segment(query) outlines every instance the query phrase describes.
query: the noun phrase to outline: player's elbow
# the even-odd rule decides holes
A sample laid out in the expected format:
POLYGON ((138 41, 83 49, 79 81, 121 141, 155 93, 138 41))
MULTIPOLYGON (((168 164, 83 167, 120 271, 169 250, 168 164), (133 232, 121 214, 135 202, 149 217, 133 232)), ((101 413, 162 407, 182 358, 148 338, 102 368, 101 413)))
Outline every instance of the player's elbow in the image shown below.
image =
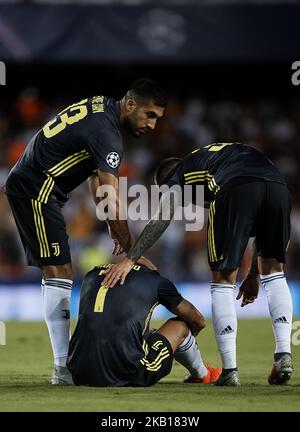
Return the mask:
POLYGON ((206 324, 207 324, 205 319, 202 316, 198 321, 198 325, 199 331, 203 330, 206 326, 206 324))
POLYGON ((194 322, 192 327, 193 329, 193 333, 195 336, 199 334, 199 332, 203 330, 206 326, 206 320, 202 317, 200 318, 199 318, 194 322))
POLYGON ((203 318, 201 322, 201 330, 203 330, 206 326, 207 323, 205 319, 203 318))

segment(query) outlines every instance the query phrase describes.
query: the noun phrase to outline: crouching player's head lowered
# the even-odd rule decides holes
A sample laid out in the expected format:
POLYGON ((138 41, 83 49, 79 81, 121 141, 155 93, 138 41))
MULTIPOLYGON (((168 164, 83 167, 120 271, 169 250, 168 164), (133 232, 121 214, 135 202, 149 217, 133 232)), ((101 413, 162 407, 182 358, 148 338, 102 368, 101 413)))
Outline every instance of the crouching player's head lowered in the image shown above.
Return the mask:
POLYGON ((76 385, 103 386, 151 386, 170 373, 174 358, 188 369, 190 374, 185 380, 186 382, 209 383, 216 381, 221 373, 221 369, 206 366, 203 362, 194 337, 205 327, 205 321, 201 313, 189 302, 181 296, 172 282, 162 276, 156 271, 151 271, 144 267, 136 265, 128 276, 124 285, 117 285, 113 288, 107 288, 101 284, 104 277, 103 272, 108 265, 95 268, 87 274, 83 282, 81 293, 78 323, 70 342, 68 362, 67 364, 76 385), (153 311, 159 303, 177 316, 168 320, 156 331, 149 331, 149 324, 153 311))

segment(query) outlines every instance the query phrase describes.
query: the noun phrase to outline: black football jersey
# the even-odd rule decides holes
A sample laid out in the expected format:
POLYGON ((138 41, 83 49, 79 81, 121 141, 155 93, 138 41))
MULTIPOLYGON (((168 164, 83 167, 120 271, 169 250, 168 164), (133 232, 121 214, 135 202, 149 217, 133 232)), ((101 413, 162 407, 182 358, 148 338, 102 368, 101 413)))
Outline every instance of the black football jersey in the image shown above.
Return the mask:
POLYGON ((248 145, 240 143, 215 143, 194 151, 190 154, 180 163, 167 181, 167 186, 178 185, 182 187, 185 185, 204 185, 204 199, 206 207, 215 199, 216 195, 227 189, 235 183, 239 183, 246 182, 253 178, 282 183, 284 182, 278 170, 272 162, 262 153, 256 149, 248 145))
POLYGON ((19 197, 29 197, 44 203, 53 198, 63 202, 67 200, 67 194, 74 189, 91 175, 97 169, 117 175, 118 167, 123 156, 123 146, 120 125, 120 110, 119 103, 112 99, 102 96, 95 96, 71 105, 59 113, 44 126, 31 140, 22 156, 12 169, 6 182, 6 192, 11 195, 19 197))
POLYGON ((70 342, 69 350, 68 367, 72 373, 76 384, 95 386, 120 386, 129 385, 135 374, 145 353, 143 346, 144 337, 148 336, 150 319, 153 311, 159 303, 170 309, 176 307, 183 299, 172 282, 164 278, 157 271, 151 271, 144 267, 136 265, 128 275, 123 286, 119 284, 109 289, 101 285, 103 278, 103 271, 107 266, 98 267, 88 273, 84 279, 81 290, 78 322, 70 342))

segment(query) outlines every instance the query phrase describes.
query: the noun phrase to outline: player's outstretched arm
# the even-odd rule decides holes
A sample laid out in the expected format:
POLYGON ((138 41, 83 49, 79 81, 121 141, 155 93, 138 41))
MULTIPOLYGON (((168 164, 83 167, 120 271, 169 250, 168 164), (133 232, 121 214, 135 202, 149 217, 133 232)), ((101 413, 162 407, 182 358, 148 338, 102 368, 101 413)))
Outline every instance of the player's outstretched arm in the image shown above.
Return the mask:
POLYGON ((176 307, 171 310, 171 312, 184 321, 185 321, 190 328, 191 332, 195 336, 205 327, 206 323, 205 319, 201 313, 195 306, 188 301, 184 299, 176 307))
POLYGON ((131 238, 127 222, 124 218, 121 218, 122 206, 119 197, 119 185, 118 178, 110 173, 99 171, 88 179, 89 187, 96 205, 97 205, 105 198, 106 200, 106 205, 104 209, 108 215, 115 215, 112 219, 107 218, 107 223, 109 227, 109 233, 114 243, 113 255, 116 255, 125 251, 129 251, 132 244, 131 238), (111 192, 106 196, 99 195, 97 192, 102 185, 105 185, 106 189, 110 187, 111 192))
POLYGON ((168 191, 163 194, 157 211, 145 227, 137 241, 131 248, 124 259, 119 263, 111 266, 105 271, 106 275, 103 284, 108 287, 112 287, 120 280, 120 284, 123 285, 127 275, 130 271, 133 265, 141 259, 143 253, 153 245, 162 235, 169 225, 171 220, 173 217, 180 198, 178 192, 168 191))
POLYGON ((165 231, 169 225, 171 220, 173 217, 179 201, 179 197, 178 192, 174 191, 169 191, 162 194, 158 211, 154 215, 150 220, 146 226, 138 239, 127 254, 128 258, 135 262, 142 256, 144 252, 150 248, 161 236, 165 231))

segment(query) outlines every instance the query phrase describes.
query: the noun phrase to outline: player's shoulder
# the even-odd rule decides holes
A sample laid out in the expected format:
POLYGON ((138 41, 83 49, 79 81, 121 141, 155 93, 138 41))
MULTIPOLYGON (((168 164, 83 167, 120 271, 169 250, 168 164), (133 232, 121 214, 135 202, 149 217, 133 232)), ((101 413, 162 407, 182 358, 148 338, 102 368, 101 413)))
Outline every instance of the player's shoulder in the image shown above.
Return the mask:
POLYGON ((192 151, 185 156, 185 157, 179 165, 177 171, 180 172, 186 173, 187 172, 193 168, 195 164, 199 162, 199 160, 203 159, 203 148, 197 148, 192 151))
POLYGON ((149 271, 151 275, 151 276, 156 282, 156 284, 159 290, 168 291, 168 290, 172 291, 176 288, 173 282, 169 279, 157 271, 149 271))
POLYGON ((143 286, 147 286, 152 288, 156 288, 162 283, 164 279, 162 275, 156 270, 151 270, 146 267, 142 265, 135 264, 132 268, 132 269, 127 278, 129 282, 134 281, 142 281, 143 285, 143 286))
POLYGON ((186 158, 186 163, 192 162, 196 160, 205 160, 211 157, 219 156, 224 154, 224 149, 226 154, 234 152, 239 152, 242 150, 250 150, 254 148, 244 143, 240 142, 215 142, 206 145, 202 147, 196 149, 189 153, 186 158))
POLYGON ((96 95, 88 98, 88 102, 89 110, 90 114, 89 119, 99 125, 99 123, 103 126, 109 129, 120 130, 120 107, 119 103, 115 99, 102 95, 96 95))
POLYGON ((103 275, 104 275, 104 271, 112 264, 108 263, 110 264, 105 264, 98 266, 96 266, 88 272, 86 274, 83 279, 84 281, 90 279, 94 279, 94 280, 103 275))
POLYGON ((113 114, 117 114, 118 110, 118 104, 116 100, 107 96, 103 95, 93 95, 95 96, 90 96, 87 100, 91 107, 91 112, 94 114, 109 114, 109 113, 113 114))
POLYGON ((130 273, 137 275, 141 275, 145 278, 149 277, 150 278, 155 278, 160 277, 160 273, 156 270, 151 270, 146 267, 146 266, 138 264, 135 264, 132 268, 132 272, 130 273))

